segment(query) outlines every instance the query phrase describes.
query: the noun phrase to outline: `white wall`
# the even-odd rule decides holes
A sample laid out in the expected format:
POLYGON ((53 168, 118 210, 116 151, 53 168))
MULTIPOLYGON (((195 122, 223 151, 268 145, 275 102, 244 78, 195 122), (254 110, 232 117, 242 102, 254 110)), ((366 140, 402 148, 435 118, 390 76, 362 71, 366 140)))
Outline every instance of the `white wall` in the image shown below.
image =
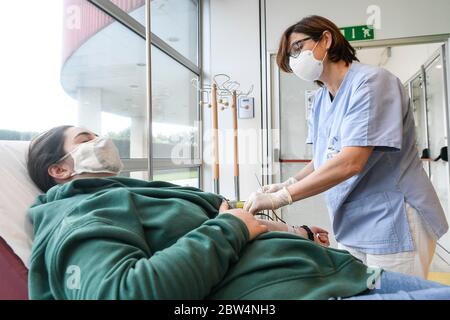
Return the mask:
POLYGON ((375 34, 376 39, 387 39, 435 34, 450 33, 450 1, 444 0, 425 1, 421 0, 342 0, 338 1, 326 0, 267 0, 267 33, 268 49, 276 50, 282 33, 287 27, 295 23, 305 16, 313 14, 321 15, 330 19, 340 27, 366 24, 368 18, 367 9, 370 5, 379 5, 381 16, 381 29, 377 30, 375 34))

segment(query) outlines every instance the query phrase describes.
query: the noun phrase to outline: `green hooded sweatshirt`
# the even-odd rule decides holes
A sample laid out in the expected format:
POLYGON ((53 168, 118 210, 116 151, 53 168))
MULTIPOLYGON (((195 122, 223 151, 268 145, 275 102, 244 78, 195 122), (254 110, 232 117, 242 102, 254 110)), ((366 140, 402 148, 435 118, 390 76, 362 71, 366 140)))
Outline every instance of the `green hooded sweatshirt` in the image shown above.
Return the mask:
POLYGON ((35 234, 29 273, 29 293, 31 299, 273 299, 327 299, 331 297, 347 297, 363 293, 375 277, 373 271, 345 251, 325 248, 293 234, 278 232, 269 232, 248 243, 248 230, 243 222, 230 214, 218 214, 218 210, 224 198, 195 188, 178 186, 164 182, 150 182, 116 177, 103 179, 82 179, 54 187, 45 195, 39 197, 29 211, 35 234))

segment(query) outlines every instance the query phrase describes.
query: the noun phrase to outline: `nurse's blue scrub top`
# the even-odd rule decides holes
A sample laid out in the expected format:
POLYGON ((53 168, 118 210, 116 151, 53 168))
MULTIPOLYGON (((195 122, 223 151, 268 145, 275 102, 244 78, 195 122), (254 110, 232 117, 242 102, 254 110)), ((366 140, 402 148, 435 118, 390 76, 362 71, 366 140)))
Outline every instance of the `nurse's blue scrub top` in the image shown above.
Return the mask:
POLYGON ((324 87, 317 92, 309 121, 309 132, 307 143, 313 144, 313 159, 316 170, 345 147, 356 146, 371 146, 376 147, 362 172, 325 192, 325 198, 337 241, 347 246, 369 254, 388 254, 415 250, 409 227, 405 207, 405 201, 416 209, 435 236, 439 238, 448 231, 448 226, 445 215, 435 191, 423 168, 416 145, 415 126, 409 98, 400 80, 385 69, 353 62, 332 102, 329 91, 324 87))

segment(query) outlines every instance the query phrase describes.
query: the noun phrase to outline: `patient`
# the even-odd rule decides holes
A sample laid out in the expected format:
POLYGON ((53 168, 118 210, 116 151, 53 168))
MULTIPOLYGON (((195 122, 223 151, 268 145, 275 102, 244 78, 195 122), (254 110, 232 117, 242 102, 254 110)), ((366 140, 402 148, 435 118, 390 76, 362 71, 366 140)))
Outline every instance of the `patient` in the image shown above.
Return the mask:
POLYGON ((330 248, 326 231, 313 226, 314 241, 309 240, 305 228, 292 229, 282 224, 260 220, 243 210, 229 210, 223 197, 191 187, 181 187, 165 182, 153 182, 117 177, 122 167, 118 152, 111 140, 100 138, 87 129, 65 126, 52 129, 36 138, 30 145, 28 167, 31 178, 45 194, 39 197, 29 211, 35 234, 29 273, 29 291, 31 299, 305 299, 450 299, 450 287, 366 266, 347 252, 330 248))

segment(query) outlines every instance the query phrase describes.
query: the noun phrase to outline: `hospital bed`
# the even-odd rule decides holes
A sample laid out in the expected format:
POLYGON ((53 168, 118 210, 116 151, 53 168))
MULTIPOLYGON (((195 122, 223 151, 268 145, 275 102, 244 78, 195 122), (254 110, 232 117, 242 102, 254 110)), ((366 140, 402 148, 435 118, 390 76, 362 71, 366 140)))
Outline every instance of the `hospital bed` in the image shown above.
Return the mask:
POLYGON ((31 246, 33 237, 32 226, 26 215, 28 209, 40 193, 27 174, 26 165, 26 156, 29 144, 28 142, 6 141, 0 141, 0 276, 0 300, 24 300, 28 299, 28 289, 27 282, 29 261, 31 253, 31 246))

